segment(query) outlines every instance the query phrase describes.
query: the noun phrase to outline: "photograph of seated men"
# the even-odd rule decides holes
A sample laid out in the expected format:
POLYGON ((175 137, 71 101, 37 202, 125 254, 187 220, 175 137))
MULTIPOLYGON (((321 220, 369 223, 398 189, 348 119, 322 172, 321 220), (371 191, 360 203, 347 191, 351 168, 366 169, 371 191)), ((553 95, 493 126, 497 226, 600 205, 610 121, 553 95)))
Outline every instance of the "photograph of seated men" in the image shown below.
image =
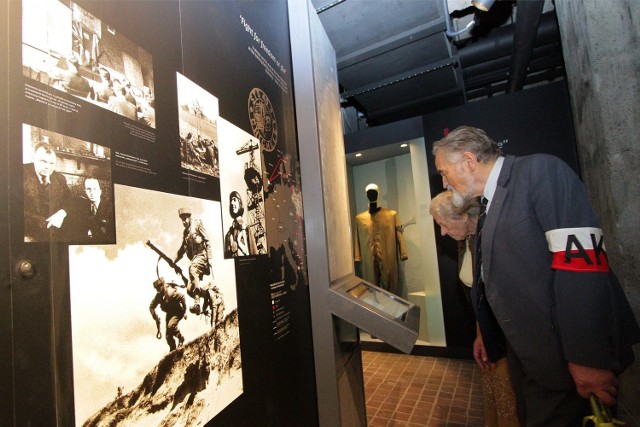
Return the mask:
POLYGON ((115 219, 112 192, 110 164, 110 150, 104 147, 28 125, 23 125, 24 136, 23 148, 24 242, 63 242, 73 244, 104 244, 115 243, 115 219))

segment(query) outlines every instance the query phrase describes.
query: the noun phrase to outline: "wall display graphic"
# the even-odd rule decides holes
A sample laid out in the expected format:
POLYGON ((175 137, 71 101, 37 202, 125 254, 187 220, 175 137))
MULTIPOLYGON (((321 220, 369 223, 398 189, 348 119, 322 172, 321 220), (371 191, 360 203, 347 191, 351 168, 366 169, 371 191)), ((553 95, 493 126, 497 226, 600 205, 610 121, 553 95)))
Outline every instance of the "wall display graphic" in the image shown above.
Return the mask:
POLYGON ((233 261, 223 259, 222 248, 220 205, 216 202, 115 185, 117 233, 117 245, 70 246, 70 276, 76 418, 77 425, 109 425, 116 419, 123 425, 203 425, 242 393, 243 387, 236 291, 233 261), (191 213, 191 224, 201 221, 211 248, 210 270, 200 280, 200 315, 190 310, 195 299, 188 293, 189 273, 195 258, 190 261, 186 256, 172 265, 183 240, 184 226, 178 214, 187 208, 191 213), (157 313, 158 324, 150 311, 157 313))
POLYGON ((115 230, 110 163, 110 149, 87 141, 80 140, 23 123, 23 164, 24 216, 24 242, 65 242, 79 244, 115 243, 115 230))
POLYGON ((299 425, 317 424, 303 213, 292 84, 287 2, 233 0, 221 2, 77 0, 25 0, 8 2, 6 40, 9 71, 6 102, 10 187, 21 190, 10 194, 11 241, 21 244, 15 251, 37 262, 35 296, 13 287, 11 325, 0 326, 15 331, 15 346, 0 353, 15 366, 24 366, 32 351, 56 366, 27 366, 8 406, 16 405, 15 424, 29 425, 38 413, 46 424, 83 425, 253 425, 256 419, 299 425), (25 300, 51 309, 56 315, 34 316, 17 304, 25 300), (50 182, 41 183, 34 162, 42 165, 50 182), (47 213, 31 220, 35 208, 47 213))
POLYGON ((289 293, 296 290, 297 286, 306 284, 306 270, 304 266, 304 244, 294 237, 302 234, 303 220, 302 198, 299 183, 299 172, 292 159, 291 155, 276 148, 278 141, 277 118, 267 94, 261 88, 252 88, 248 98, 248 112, 253 134, 261 143, 266 171, 261 178, 263 182, 265 203, 268 207, 267 234, 270 262, 270 282, 272 306, 272 318, 274 337, 279 340, 290 333, 290 320, 291 314, 289 293), (291 168, 293 164, 296 168, 295 175, 291 168))
POLYGON ((43 103, 59 107, 64 110, 84 108, 80 104, 65 97, 59 97, 44 89, 42 85, 51 87, 83 101, 111 111, 137 123, 155 128, 155 108, 152 58, 149 53, 75 3, 55 0, 23 0, 23 33, 22 56, 23 74, 41 85, 26 85, 26 95, 43 103))
POLYGON ((218 100, 197 85, 178 73, 177 78, 180 136, 180 143, 181 163, 182 167, 209 175, 219 177, 218 150, 217 125, 218 115, 218 100))
POLYGON ((221 120, 219 130, 221 143, 219 149, 221 164, 221 178, 220 182, 223 211, 223 224, 225 232, 224 251, 225 257, 229 258, 265 254, 267 253, 266 240, 262 169, 261 165, 262 159, 259 141, 245 132, 225 121, 221 120))
POLYGON ((269 151, 273 151, 278 141, 278 133, 277 122, 273 108, 269 99, 265 92, 259 88, 253 88, 249 94, 248 107, 250 120, 253 133, 260 141, 264 150, 269 151))
POLYGON ((269 245, 269 280, 271 292, 272 308, 272 317, 274 336, 278 339, 290 334, 291 300, 291 293, 296 291, 300 287, 304 288, 307 284, 304 250, 304 242, 296 236, 302 235, 303 217, 302 195, 299 184, 299 170, 290 170, 292 162, 291 156, 275 150, 278 157, 264 156, 268 158, 276 159, 275 163, 266 161, 267 168, 271 170, 268 177, 265 195, 265 205, 269 215, 266 221, 267 225, 269 245))

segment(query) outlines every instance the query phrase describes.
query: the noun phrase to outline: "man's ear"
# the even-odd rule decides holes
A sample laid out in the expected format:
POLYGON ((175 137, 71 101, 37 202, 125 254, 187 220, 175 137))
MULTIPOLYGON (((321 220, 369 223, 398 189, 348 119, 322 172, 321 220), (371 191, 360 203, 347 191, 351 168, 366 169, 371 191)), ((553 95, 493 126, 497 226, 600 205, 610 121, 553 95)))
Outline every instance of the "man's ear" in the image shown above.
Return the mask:
POLYGON ((477 157, 473 153, 469 151, 465 151, 462 155, 462 163, 467 166, 469 170, 474 171, 476 168, 478 161, 477 162, 477 157))

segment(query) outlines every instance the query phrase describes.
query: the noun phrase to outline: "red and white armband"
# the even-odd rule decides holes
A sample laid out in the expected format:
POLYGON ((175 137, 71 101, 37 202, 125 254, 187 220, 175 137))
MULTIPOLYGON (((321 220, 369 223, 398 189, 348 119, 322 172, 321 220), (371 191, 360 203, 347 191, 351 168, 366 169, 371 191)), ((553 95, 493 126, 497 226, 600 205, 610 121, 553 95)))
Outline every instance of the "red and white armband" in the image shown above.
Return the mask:
POLYGON ((545 233, 549 248, 553 255, 551 268, 561 270, 565 270, 579 272, 609 272, 609 266, 605 248, 602 230, 600 228, 586 227, 568 228, 550 230, 545 233))

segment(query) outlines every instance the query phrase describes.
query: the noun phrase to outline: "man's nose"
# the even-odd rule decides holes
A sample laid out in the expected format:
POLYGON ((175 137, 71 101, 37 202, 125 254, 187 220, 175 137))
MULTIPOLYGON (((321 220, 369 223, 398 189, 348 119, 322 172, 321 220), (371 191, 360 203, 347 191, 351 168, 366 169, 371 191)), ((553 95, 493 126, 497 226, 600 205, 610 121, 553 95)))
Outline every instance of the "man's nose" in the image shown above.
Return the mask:
POLYGON ((443 227, 441 227, 441 234, 442 236, 446 236, 447 234, 447 230, 443 227))
POLYGON ((442 179, 443 183, 443 188, 447 189, 448 187, 448 183, 445 177, 443 175, 442 179))

